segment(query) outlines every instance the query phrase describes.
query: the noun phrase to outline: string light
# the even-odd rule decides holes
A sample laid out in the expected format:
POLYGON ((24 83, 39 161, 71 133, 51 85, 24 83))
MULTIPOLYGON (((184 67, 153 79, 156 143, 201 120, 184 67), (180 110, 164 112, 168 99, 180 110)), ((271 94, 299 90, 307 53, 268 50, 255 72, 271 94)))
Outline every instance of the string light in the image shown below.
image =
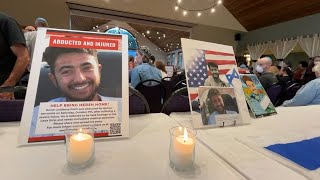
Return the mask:
POLYGON ((185 9, 183 12, 184 17, 185 16, 187 15, 187 11, 185 9))
POLYGON ((199 8, 189 8, 184 6, 186 5, 183 5, 182 0, 177 0, 175 5, 174 7, 175 11, 178 11, 180 8, 182 11, 182 15, 185 16, 190 12, 192 15, 193 11, 195 15, 196 14, 197 18, 198 17, 202 16, 205 11, 207 11, 211 13, 215 12, 215 7, 221 4, 222 4, 222 0, 215 0, 207 2, 210 3, 207 7, 199 8))

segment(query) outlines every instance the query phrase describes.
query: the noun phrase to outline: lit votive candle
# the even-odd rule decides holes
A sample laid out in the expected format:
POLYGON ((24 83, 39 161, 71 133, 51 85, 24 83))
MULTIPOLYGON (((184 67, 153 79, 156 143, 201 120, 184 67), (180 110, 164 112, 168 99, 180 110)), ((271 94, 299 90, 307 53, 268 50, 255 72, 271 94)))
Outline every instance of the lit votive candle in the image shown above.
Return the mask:
POLYGON ((72 166, 73 167, 82 167, 87 165, 92 159, 94 155, 94 142, 93 135, 81 129, 79 131, 68 136, 67 137, 67 158, 68 164, 72 166))
POLYGON ((186 170, 192 168, 194 163, 195 149, 195 135, 196 135, 195 131, 194 131, 190 129, 179 127, 175 127, 177 128, 172 128, 170 131, 171 134, 169 155, 170 157, 170 162, 173 167, 178 170, 186 170))

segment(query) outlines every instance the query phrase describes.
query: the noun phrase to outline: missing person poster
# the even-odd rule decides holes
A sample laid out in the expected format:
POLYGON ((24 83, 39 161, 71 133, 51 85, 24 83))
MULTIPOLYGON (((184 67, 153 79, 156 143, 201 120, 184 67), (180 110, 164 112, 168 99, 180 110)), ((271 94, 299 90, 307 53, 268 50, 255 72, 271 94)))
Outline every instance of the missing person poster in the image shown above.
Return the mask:
POLYGON ((234 125, 249 124, 250 122, 250 117, 242 89, 242 85, 239 74, 232 46, 229 46, 212 43, 186 39, 181 39, 182 44, 183 56, 185 66, 188 90, 191 109, 192 121, 194 128, 198 128, 217 127, 234 125), (208 92, 212 91, 212 87, 215 90, 214 97, 208 97, 208 92), (211 101, 212 98, 220 99, 221 103, 218 104, 211 101), (214 108, 215 104, 218 106, 214 108), (208 106, 212 106, 209 109, 208 106))
POLYGON ((114 35, 98 33, 53 29, 39 29, 37 35, 26 98, 21 123, 18 144, 23 145, 34 143, 46 142, 64 140, 65 131, 78 130, 82 128, 94 128, 94 132, 95 138, 111 138, 128 137, 129 132, 128 115, 128 73, 127 69, 128 53, 128 41, 126 35, 114 35))
POLYGON ((277 113, 274 106, 268 96, 262 85, 256 75, 252 74, 246 74, 244 75, 240 75, 242 82, 243 91, 245 95, 246 100, 249 106, 252 113, 256 118, 261 117, 272 115, 277 113))

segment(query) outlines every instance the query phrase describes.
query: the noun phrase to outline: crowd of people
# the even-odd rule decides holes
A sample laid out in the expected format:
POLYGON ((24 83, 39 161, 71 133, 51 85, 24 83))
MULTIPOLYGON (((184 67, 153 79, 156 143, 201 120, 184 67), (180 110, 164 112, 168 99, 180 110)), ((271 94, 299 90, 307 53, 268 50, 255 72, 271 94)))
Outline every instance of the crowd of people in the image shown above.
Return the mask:
MULTIPOLYGON (((17 22, 14 18, 0 12, 0 58, 0 87, 15 86, 25 82, 24 85, 27 85, 29 72, 34 49, 37 29, 40 27, 49 27, 48 22, 43 18, 37 18, 33 26, 27 26, 23 28, 17 22)), ((260 58, 257 62, 254 71, 257 75, 262 85, 266 90, 276 84, 281 85, 285 89, 293 83, 298 83, 302 86, 294 98, 283 103, 284 106, 292 106, 301 105, 320 104, 320 82, 319 78, 320 70, 320 55, 312 58, 309 62, 303 61, 299 62, 299 66, 294 70, 289 66, 273 66, 272 59, 269 57, 260 58)), ((156 59, 152 54, 148 47, 142 46, 136 51, 136 57, 129 56, 128 64, 130 85, 135 88, 140 82, 151 79, 159 81, 168 76, 167 72, 165 68, 165 63, 156 59)), ((220 79, 217 66, 213 63, 209 63, 208 68, 212 75, 211 79, 206 80, 205 85, 217 85, 226 87, 229 85, 220 79)), ((14 99, 14 93, 9 92, 7 93, 0 93, 0 99, 14 99)), ((239 68, 248 68, 243 65, 239 68)))
MULTIPOLYGON (((156 81, 167 80, 166 78, 169 77, 166 68, 165 69, 166 66, 164 62, 160 60, 156 60, 155 56, 152 55, 150 50, 149 48, 145 46, 141 46, 136 52, 136 56, 134 59, 133 56, 129 56, 128 67, 129 71, 129 75, 130 85, 135 88, 140 82, 151 79, 156 81)), ((173 70, 173 75, 177 75, 184 71, 177 71, 177 68, 173 70)), ((153 82, 154 85, 157 82, 153 82)))
POLYGON ((285 90, 295 83, 300 85, 301 87, 296 93, 296 95, 290 100, 285 101, 282 106, 300 106, 307 105, 320 104, 320 91, 318 90, 320 87, 319 81, 320 65, 320 55, 315 57, 311 58, 309 62, 304 61, 300 61, 298 67, 294 70, 289 66, 285 65, 276 67, 272 65, 272 59, 269 57, 264 57, 259 59, 256 66, 255 70, 259 80, 264 88, 266 90, 270 88, 275 85, 280 85, 282 88, 282 90, 285 90))

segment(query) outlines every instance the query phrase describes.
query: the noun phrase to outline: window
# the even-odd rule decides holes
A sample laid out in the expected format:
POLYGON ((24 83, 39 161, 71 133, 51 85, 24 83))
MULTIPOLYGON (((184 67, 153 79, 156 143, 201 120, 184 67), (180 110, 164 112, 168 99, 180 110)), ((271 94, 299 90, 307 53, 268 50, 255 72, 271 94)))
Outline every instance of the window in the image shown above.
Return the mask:
POLYGON ((167 57, 167 65, 171 65, 171 54, 168 54, 167 57))
POLYGON ((183 59, 182 52, 179 52, 178 55, 178 62, 177 67, 181 69, 184 69, 183 64, 183 59))
POLYGON ((176 66, 175 61, 176 58, 175 57, 176 54, 174 53, 172 54, 171 55, 171 65, 176 66))

